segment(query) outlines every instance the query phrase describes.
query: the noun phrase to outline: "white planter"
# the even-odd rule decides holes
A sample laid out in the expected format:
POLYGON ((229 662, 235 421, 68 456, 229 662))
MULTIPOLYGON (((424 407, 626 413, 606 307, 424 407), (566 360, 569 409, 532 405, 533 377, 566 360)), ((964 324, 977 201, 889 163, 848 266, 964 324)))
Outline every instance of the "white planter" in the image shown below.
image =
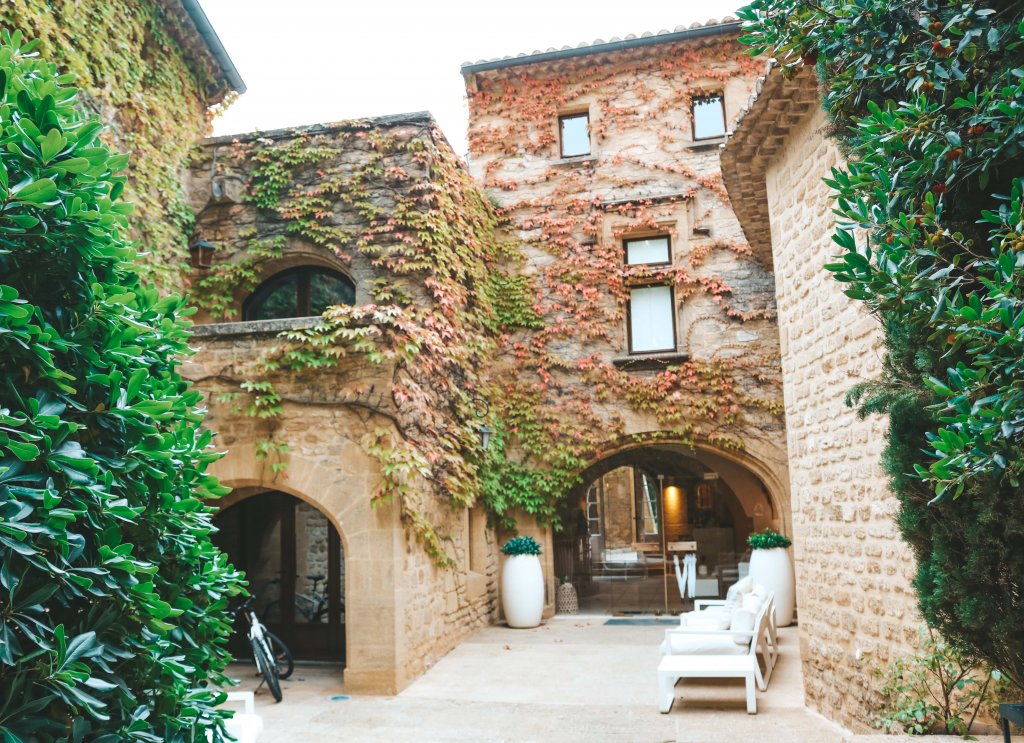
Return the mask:
POLYGON ((760 584, 770 591, 774 591, 774 600, 778 626, 787 626, 792 623, 795 606, 795 580, 793 566, 787 549, 779 547, 771 549, 754 549, 752 553, 749 572, 754 584, 760 584))
POLYGON ((508 626, 514 628, 530 628, 538 626, 541 622, 544 605, 544 585, 542 569, 539 558, 534 555, 515 555, 507 558, 504 563, 501 582, 503 611, 508 626))

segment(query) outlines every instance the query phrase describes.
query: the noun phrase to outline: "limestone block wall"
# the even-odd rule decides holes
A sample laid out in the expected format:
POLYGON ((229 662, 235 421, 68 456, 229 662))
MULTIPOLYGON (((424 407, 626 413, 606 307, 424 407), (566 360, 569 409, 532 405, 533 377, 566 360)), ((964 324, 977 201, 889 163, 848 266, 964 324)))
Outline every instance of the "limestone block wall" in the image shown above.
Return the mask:
POLYGON ((480 512, 473 519, 471 512, 454 510, 440 504, 432 513, 432 521, 449 539, 448 548, 458 564, 455 570, 438 569, 418 544, 408 538, 395 545, 399 552, 394 559, 399 571, 397 599, 404 608, 397 627, 401 640, 399 647, 398 688, 404 687, 446 654, 472 631, 497 620, 498 582, 498 544, 494 531, 486 527, 486 518, 480 512), (473 561, 473 550, 483 555, 483 560, 473 561))
MULTIPOLYGON (((516 58, 516 64, 472 65, 463 68, 470 104, 470 170, 508 217, 506 233, 523 257, 507 270, 529 280, 530 302, 543 320, 543 329, 512 329, 503 340, 509 397, 537 397, 540 411, 565 411, 554 425, 565 426, 575 404, 593 418, 579 428, 607 437, 596 449, 601 457, 650 438, 690 443, 683 431, 692 422, 666 423, 658 415, 690 391, 666 392, 649 404, 629 404, 625 390, 652 382, 659 372, 676 365, 718 365, 749 398, 765 404, 744 409, 744 422, 717 424, 729 417, 703 413, 695 424, 741 441, 734 460, 752 468, 767 485, 778 508, 778 528, 789 531, 785 438, 780 416, 767 411, 782 404, 772 272, 768 252, 757 255, 749 247, 723 188, 717 139, 694 140, 690 100, 712 92, 723 95, 726 119, 731 121, 748 97, 764 62, 751 59, 732 25, 699 36, 628 48, 600 45, 555 59, 516 58), (644 358, 630 353, 628 334, 630 288, 656 284, 674 285, 675 345, 672 350, 644 358), (625 266, 624 239, 668 235, 672 245, 668 266, 625 266), (590 151, 586 156, 561 157, 558 117, 583 112, 589 115, 590 151)), ((701 452, 723 452, 702 434, 701 452)))
MULTIPOLYGON (((216 447, 229 453, 211 469, 224 483, 239 490, 222 502, 225 507, 240 497, 263 490, 279 490, 298 497, 324 514, 338 528, 343 546, 346 646, 345 689, 365 693, 397 693, 467 635, 495 617, 497 565, 496 539, 485 520, 438 503, 430 516, 458 561, 454 569, 440 569, 408 535, 393 504, 370 504, 380 477, 378 463, 363 449, 362 436, 382 423, 378 415, 342 403, 357 389, 387 385, 391 370, 354 358, 337 369, 275 379, 284 400, 285 413, 272 423, 257 420, 234 409, 237 403, 220 396, 235 389, 231 377, 272 343, 283 325, 301 325, 306 319, 199 326, 193 344, 199 353, 185 366, 185 374, 202 389, 210 406, 206 424, 218 432, 216 447), (257 459, 256 443, 271 436, 289 447, 284 469, 274 473, 272 466, 278 458, 257 459)), ((327 554, 311 542, 306 551, 311 566, 327 554)))
POLYGON ((871 715, 870 664, 883 664, 909 650, 920 622, 911 582, 915 568, 912 554, 900 539, 893 520, 897 505, 879 464, 887 422, 876 415, 861 421, 843 399, 853 384, 879 375, 882 356, 881 333, 877 321, 841 292, 842 287, 823 267, 838 250, 831 240, 834 224, 828 188, 820 181, 842 158, 832 142, 823 136, 824 114, 817 107, 789 132, 776 158, 767 165, 766 182, 775 267, 789 460, 800 633, 807 705, 855 730, 867 730, 871 715))

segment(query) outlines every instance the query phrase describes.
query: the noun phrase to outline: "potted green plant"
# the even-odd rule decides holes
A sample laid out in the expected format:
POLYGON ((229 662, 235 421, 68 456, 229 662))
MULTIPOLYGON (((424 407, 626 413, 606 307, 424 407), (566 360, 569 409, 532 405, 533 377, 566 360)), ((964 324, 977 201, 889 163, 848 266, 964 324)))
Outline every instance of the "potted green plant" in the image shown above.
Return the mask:
POLYGON ((774 601, 778 626, 787 626, 792 623, 795 606, 795 580, 793 566, 788 550, 792 543, 790 539, 768 528, 761 532, 755 532, 748 537, 747 542, 752 550, 749 573, 754 583, 762 585, 775 594, 774 601))
POLYGON ((543 574, 539 558, 541 547, 534 538, 529 536, 520 536, 510 539, 502 548, 502 553, 506 556, 502 573, 502 605, 507 625, 514 628, 530 628, 538 626, 541 622, 544 604, 544 591, 543 574))

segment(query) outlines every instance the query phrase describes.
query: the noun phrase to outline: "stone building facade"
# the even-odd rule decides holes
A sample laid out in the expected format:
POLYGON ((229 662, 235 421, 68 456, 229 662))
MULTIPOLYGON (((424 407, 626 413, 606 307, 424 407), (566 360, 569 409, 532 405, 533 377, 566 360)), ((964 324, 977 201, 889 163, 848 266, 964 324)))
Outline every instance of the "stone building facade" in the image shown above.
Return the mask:
MULTIPOLYGON (((737 42, 738 23, 726 22, 463 65, 470 110, 470 171, 503 211, 507 237, 518 249, 507 270, 525 282, 537 325, 508 328, 498 366, 504 370, 505 417, 531 416, 578 443, 573 453, 587 460, 580 491, 568 498, 569 511, 593 496, 586 485, 606 479, 588 526, 571 512, 562 514, 569 530, 587 531, 590 543, 563 546, 577 556, 558 565, 559 577, 574 576, 581 550, 594 566, 585 583, 616 562, 642 551, 669 562, 665 542, 694 538, 697 510, 711 511, 705 498, 672 531, 643 496, 662 484, 680 483, 685 501, 715 484, 733 511, 723 510, 722 534, 699 542, 700 561, 721 588, 743 558, 748 533, 769 526, 792 534, 785 434, 781 421, 782 396, 771 255, 746 241, 722 184, 718 149, 730 123, 747 99, 763 66, 737 42)), ((546 453, 522 444, 514 454, 524 466, 543 462, 546 453)), ((670 610, 673 606, 645 605, 636 608, 670 610)), ((549 596, 556 577, 549 572, 549 596)))
POLYGON ((110 146, 131 156, 124 199, 134 204, 133 235, 150 256, 139 268, 164 291, 179 289, 187 260, 192 216, 185 199, 181 176, 196 141, 207 134, 215 109, 234 95, 245 92, 245 84, 197 0, 22 0, 0 4, 0 27, 21 32, 26 40, 38 40, 37 52, 63 70, 75 74, 80 104, 97 114, 108 127, 102 136, 110 146))
POLYGON ((297 652, 323 660, 344 660, 346 691, 396 694, 470 632, 495 618, 497 562, 495 537, 480 509, 457 509, 427 496, 425 516, 445 540, 455 566, 441 569, 408 532, 400 501, 380 499, 381 463, 368 451, 367 436, 397 427, 403 415, 396 401, 396 361, 371 361, 365 352, 341 353, 335 363, 313 370, 268 372, 259 361, 279 343, 281 334, 310 328, 318 323, 317 291, 329 291, 320 303, 369 306, 379 301, 380 278, 389 292, 407 292, 413 304, 427 305, 430 274, 415 273, 400 281, 385 273, 368 253, 321 242, 296 230, 287 208, 254 204, 254 171, 268 163, 259 152, 285 152, 278 164, 291 163, 283 188, 308 195, 320 190, 329 172, 354 175, 388 146, 379 171, 399 173, 393 181, 376 183, 356 200, 333 190, 323 210, 317 233, 351 237, 369 226, 367 199, 395 209, 402 197, 432 192, 434 159, 452 154, 429 114, 411 114, 327 126, 205 140, 187 178, 198 238, 217 247, 213 266, 193 271, 198 303, 204 308, 195 331, 197 354, 185 372, 205 393, 210 404, 207 422, 228 454, 210 470, 235 491, 220 503, 228 554, 245 564, 260 607, 269 614, 270 629, 281 632, 297 652), (262 418, 247 413, 239 386, 249 380, 271 380, 280 399, 280 414, 262 418), (229 514, 270 496, 287 506, 281 525, 254 517, 234 525, 229 514), (316 593, 315 585, 327 586, 325 615, 314 619, 300 612, 316 593), (337 532, 339 555, 335 564, 325 548, 326 525, 311 515, 311 507, 337 532), (286 308, 281 297, 294 301, 292 278, 306 276, 310 295, 286 308), (258 562, 251 562, 240 545, 257 533, 263 534, 258 562), (256 454, 265 441, 276 447, 263 459, 256 454), (227 283, 209 280, 217 275, 227 276, 227 283), (325 629, 336 637, 316 638, 325 629), (261 319, 261 306, 274 317, 261 319), (289 553, 278 563, 278 549, 289 553))
POLYGON ((759 251, 771 252, 776 281, 784 389, 801 646, 807 705, 855 730, 866 731, 875 707, 871 679, 872 666, 886 664, 911 649, 921 622, 912 585, 915 568, 913 555, 898 535, 894 519, 898 505, 879 463, 887 429, 880 415, 861 420, 843 398, 854 384, 874 378, 881 372, 882 334, 878 322, 849 297, 823 267, 837 251, 831 238, 835 228, 830 189, 821 181, 844 160, 825 132, 826 123, 813 70, 805 69, 790 81, 772 70, 758 85, 758 91, 722 151, 724 181, 748 239, 759 251))

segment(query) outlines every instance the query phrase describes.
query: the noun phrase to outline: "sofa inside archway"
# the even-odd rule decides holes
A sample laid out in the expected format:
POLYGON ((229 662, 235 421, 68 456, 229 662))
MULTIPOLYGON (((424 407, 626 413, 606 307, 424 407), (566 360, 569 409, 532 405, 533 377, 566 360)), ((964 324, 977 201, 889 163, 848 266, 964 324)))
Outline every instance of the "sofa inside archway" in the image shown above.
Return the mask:
POLYGON ((751 532, 767 528, 785 529, 780 506, 762 480, 751 469, 720 453, 677 444, 657 443, 625 448, 594 463, 583 473, 581 484, 561 509, 562 529, 554 538, 554 569, 558 580, 575 585, 582 611, 613 614, 676 613, 691 608, 693 598, 720 598, 731 584, 745 573, 750 556, 745 540, 751 532), (678 558, 681 568, 690 562, 695 574, 684 601, 677 584, 675 563, 678 558))

